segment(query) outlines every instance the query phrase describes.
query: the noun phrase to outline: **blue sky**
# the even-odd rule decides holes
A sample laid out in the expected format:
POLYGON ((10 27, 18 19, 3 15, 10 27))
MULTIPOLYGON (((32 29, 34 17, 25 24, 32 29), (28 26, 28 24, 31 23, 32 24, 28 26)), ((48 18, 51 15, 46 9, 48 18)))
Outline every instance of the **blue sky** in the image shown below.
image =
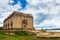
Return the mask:
POLYGON ((11 3, 9 1, 9 5, 15 6, 14 5, 18 4, 19 1, 20 3, 22 7, 22 8, 19 9, 23 10, 24 9, 27 4, 28 4, 26 0, 11 0, 15 2, 11 3))
POLYGON ((42 29, 40 28, 49 29, 56 28, 60 28, 60 0, 7 0, 3 1, 5 0, 0 0, 0 26, 4 25, 3 24, 4 19, 10 15, 13 11, 17 11, 22 12, 29 14, 32 14, 34 18, 33 21, 34 19, 34 27, 37 29, 42 29))

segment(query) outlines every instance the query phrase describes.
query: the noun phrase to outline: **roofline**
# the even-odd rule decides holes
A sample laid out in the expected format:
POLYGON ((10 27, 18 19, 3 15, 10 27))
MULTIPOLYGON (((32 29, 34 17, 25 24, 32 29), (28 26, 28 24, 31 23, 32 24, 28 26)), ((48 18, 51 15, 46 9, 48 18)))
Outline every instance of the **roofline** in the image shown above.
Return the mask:
MULTIPOLYGON (((8 17, 9 18, 14 14, 18 13, 19 14, 25 14, 25 13, 14 11, 15 12, 11 12, 13 13, 9 15, 4 21, 4 23, 7 19, 8 21, 8 17)), ((32 19, 33 18, 31 14, 27 14, 27 15, 31 15, 32 19)))

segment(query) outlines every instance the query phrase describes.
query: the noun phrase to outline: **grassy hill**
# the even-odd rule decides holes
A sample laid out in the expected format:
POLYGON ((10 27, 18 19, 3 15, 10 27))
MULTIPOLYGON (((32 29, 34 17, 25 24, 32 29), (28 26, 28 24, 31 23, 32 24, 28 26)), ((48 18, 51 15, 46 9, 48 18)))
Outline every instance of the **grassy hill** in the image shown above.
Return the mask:
POLYGON ((60 40, 60 38, 58 37, 37 37, 34 35, 27 35, 23 33, 19 33, 14 35, 9 35, 2 33, 0 33, 0 40, 60 40))

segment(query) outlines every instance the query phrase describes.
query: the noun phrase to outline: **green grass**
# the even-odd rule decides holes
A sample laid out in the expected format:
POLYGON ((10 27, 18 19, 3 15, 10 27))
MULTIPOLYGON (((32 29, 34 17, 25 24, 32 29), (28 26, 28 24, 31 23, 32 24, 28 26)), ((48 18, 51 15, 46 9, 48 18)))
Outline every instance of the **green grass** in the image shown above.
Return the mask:
POLYGON ((35 36, 29 36, 17 35, 10 35, 0 34, 0 40, 31 40, 35 39, 35 36))
POLYGON ((15 35, 9 35, 2 33, 0 33, 0 40, 60 40, 60 38, 58 37, 37 37, 34 35, 27 35, 22 33, 22 36, 21 33, 19 33, 15 35))

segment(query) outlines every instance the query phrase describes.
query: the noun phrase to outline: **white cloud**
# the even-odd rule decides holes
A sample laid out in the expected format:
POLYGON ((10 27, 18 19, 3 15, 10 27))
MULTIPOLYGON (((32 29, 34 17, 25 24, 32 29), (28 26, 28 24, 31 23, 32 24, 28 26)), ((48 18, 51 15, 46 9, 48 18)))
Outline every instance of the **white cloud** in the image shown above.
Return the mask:
POLYGON ((14 3, 14 1, 10 0, 9 1, 10 3, 14 3))
MULTIPOLYGON (((28 0, 26 1, 30 4, 26 6, 28 7, 25 8, 25 10, 23 10, 23 12, 30 13, 34 16, 34 20, 37 19, 38 14, 36 17, 36 14, 40 13, 49 14, 51 16, 48 16, 48 19, 46 19, 41 23, 37 25, 34 26, 37 27, 35 26, 40 27, 47 26, 45 28, 49 28, 51 27, 47 27, 50 26, 52 27, 50 28, 60 28, 60 4, 59 6, 55 5, 58 3, 59 5, 60 1, 59 3, 60 0, 28 0), (39 4, 44 3, 48 6, 46 6, 47 8, 40 7, 42 6, 39 4), (37 7, 37 8, 36 9, 36 7, 37 7)), ((44 5, 43 4, 43 6, 44 6, 44 5)))
MULTIPOLYGON (((14 11, 18 11, 19 8, 22 8, 20 2, 17 3, 19 4, 13 5, 15 6, 9 5, 9 2, 13 3, 13 1, 11 0, 0 0, 0 13, 3 17, 4 18, 0 18, 0 22, 2 23, 4 19, 8 16, 10 15, 8 14, 10 14, 14 11)), ((2 26, 4 24, 0 24, 2 26)))
MULTIPOLYGON (((29 13, 33 15, 34 16, 34 20, 36 20, 38 15, 37 16, 38 13, 49 14, 48 19, 46 19, 42 22, 37 25, 34 26, 36 27, 37 26, 38 27, 51 28, 60 28, 60 0, 25 0, 29 3, 28 4, 25 8, 25 9, 20 11, 21 12, 29 13), (55 26, 53 27, 48 27, 50 26, 55 26), (44 26, 45 26, 46 27, 44 27, 44 26)), ((14 10, 19 11, 19 10, 18 9, 23 7, 19 6, 21 5, 20 2, 17 4, 13 6, 9 5, 8 6, 9 0, 4 0, 6 1, 2 0, 0 2, 0 9, 1 13, 3 11, 5 12, 1 14, 5 17, 4 18, 9 15, 6 15, 7 14, 9 13, 10 15, 10 12, 13 12, 14 10), (4 8, 5 8, 5 9, 4 10, 4 8), (7 11, 8 11, 9 12, 7 12, 7 11)), ((11 0, 10 0, 11 3, 15 2, 11 0)), ((1 21, 3 18, 0 20, 1 21)), ((35 21, 34 22, 35 24, 35 21)))
POLYGON ((11 11, 11 12, 15 10, 18 11, 19 8, 22 8, 20 2, 17 3, 19 4, 13 5, 15 6, 9 5, 9 1, 10 3, 14 1, 10 0, 7 0, 3 1, 5 0, 0 0, 0 8, 1 6, 0 11, 2 10, 3 11, 7 10, 5 11, 11 11))
POLYGON ((55 2, 60 4, 60 0, 55 0, 57 1, 55 2))

